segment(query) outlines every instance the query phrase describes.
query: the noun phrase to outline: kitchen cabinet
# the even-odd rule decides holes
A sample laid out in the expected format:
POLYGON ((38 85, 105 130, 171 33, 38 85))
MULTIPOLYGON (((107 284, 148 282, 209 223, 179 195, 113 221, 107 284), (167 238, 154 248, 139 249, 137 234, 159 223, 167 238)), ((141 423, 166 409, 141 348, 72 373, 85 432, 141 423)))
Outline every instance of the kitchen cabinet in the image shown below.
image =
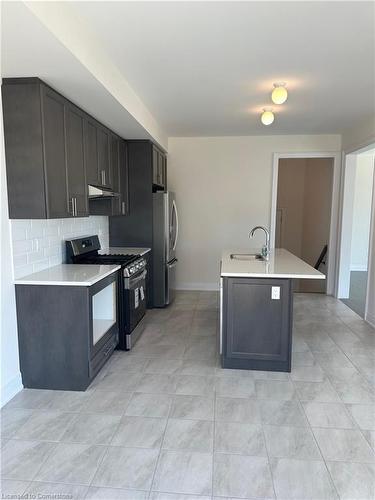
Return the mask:
POLYGON ((90 200, 90 213, 94 215, 120 216, 129 215, 129 182, 128 171, 127 148, 127 142, 112 133, 110 140, 111 149, 110 153, 112 174, 112 188, 116 195, 115 197, 94 199, 90 200))
POLYGON ((85 157, 85 166, 87 182, 88 184, 96 186, 100 184, 100 179, 98 161, 97 129, 97 122, 93 119, 86 115, 84 122, 84 135, 85 157))
MULTIPOLYGON (((164 172, 164 186, 155 186, 155 163, 161 150, 148 140, 128 140, 119 151, 126 157, 126 162, 121 160, 121 164, 126 164, 126 170, 120 167, 120 173, 125 172, 121 186, 121 195, 125 201, 124 193, 129 196, 127 206, 129 211, 127 217, 115 216, 109 218, 109 230, 110 246, 117 247, 132 246, 153 247, 154 243, 153 237, 154 227, 154 200, 153 191, 158 190, 162 191, 167 189, 167 179, 166 172, 164 172), (127 179, 129 179, 129 190, 127 186, 127 179)), ((148 256, 147 295, 147 308, 154 307, 153 285, 155 277, 152 251, 148 256)), ((162 153, 165 159, 163 167, 166 171, 166 155, 162 153)))
POLYGON ((110 357, 118 343, 118 323, 117 300, 118 274, 115 272, 89 286, 82 286, 50 284, 16 284, 16 293, 20 366, 24 388, 82 391, 86 389, 110 357))
POLYGON ((72 216, 83 217, 88 216, 88 200, 87 185, 84 160, 84 126, 85 118, 83 113, 75 105, 69 104, 65 106, 66 140, 66 155, 68 199, 69 209, 72 216))
POLYGON ((221 342, 222 366, 226 368, 283 371, 291 371, 292 310, 292 288, 290 279, 252 278, 232 278, 222 278, 221 329, 221 342), (278 300, 274 299, 272 295, 273 289, 278 291, 278 300))
POLYGON ((9 213, 11 219, 28 218, 47 218, 68 217, 73 214, 69 213, 65 142, 65 101, 61 96, 35 78, 27 79, 4 79, 2 87, 4 130, 8 193, 9 213))
POLYGON ((167 160, 166 161, 166 156, 160 149, 153 145, 152 148, 152 160, 153 182, 154 188, 158 190, 162 189, 166 191, 166 187, 167 183, 166 180, 167 168, 166 164, 167 160))
MULTIPOLYGON (((129 205, 129 183, 128 166, 127 149, 127 145, 124 140, 120 140, 118 146, 119 159, 118 166, 118 175, 119 191, 120 195, 118 200, 119 204, 117 214, 122 215, 128 215, 130 210, 129 205)), ((117 215, 114 212, 113 215, 117 215)))
POLYGON ((5 146, 8 192, 9 216, 13 219, 44 219, 88 216, 89 213, 107 215, 128 213, 127 174, 127 166, 120 171, 120 159, 120 144, 123 140, 43 82, 38 78, 8 78, 3 80, 2 90, 5 146), (88 184, 110 190, 123 191, 115 204, 106 202, 101 205, 97 202, 92 203, 88 201, 88 184))
POLYGON ((98 185, 105 188, 112 189, 112 172, 110 155, 111 139, 111 135, 109 130, 100 125, 99 125, 97 129, 97 139, 98 159, 99 181, 98 185))
POLYGON ((110 189, 112 189, 112 168, 110 155, 111 141, 111 132, 89 116, 86 116, 85 123, 85 132, 84 136, 86 161, 85 159, 88 184, 99 187, 110 189))

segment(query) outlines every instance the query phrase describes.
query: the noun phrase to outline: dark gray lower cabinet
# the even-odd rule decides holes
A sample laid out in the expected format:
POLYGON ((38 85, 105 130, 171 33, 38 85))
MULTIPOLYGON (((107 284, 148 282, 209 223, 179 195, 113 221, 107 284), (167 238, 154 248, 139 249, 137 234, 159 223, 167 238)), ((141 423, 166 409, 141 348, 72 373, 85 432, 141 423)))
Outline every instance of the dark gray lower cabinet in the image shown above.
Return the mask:
POLYGON ((223 278, 222 321, 222 336, 221 340, 222 350, 222 367, 227 368, 284 371, 290 372, 291 368, 292 312, 292 291, 291 280, 287 279, 229 278, 223 278), (279 292, 279 299, 272 298, 272 287, 275 293, 279 292))
POLYGON ((86 389, 102 367, 110 357, 118 342, 118 323, 116 313, 113 319, 106 317, 102 304, 109 305, 112 292, 116 305, 117 281, 117 272, 89 287, 77 286, 37 285, 16 285, 16 293, 20 363, 23 384, 26 388, 82 391, 86 389))

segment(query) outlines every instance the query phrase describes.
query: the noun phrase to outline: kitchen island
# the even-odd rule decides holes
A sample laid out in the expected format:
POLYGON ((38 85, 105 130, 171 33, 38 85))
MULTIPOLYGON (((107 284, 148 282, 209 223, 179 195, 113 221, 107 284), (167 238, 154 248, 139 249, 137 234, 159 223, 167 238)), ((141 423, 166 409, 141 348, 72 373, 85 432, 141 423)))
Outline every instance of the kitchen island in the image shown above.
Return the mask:
POLYGON ((221 263, 220 292, 220 353, 223 368, 247 369, 291 372, 292 329, 293 323, 293 298, 292 279, 325 279, 325 275, 284 249, 271 250, 268 260, 264 260, 258 251, 242 250, 223 251, 221 263))

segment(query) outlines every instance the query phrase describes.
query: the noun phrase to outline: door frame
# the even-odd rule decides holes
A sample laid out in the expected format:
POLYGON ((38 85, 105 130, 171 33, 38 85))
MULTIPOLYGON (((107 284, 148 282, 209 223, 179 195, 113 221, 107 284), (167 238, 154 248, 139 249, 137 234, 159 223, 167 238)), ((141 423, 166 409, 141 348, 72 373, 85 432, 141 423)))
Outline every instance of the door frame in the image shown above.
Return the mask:
MULTIPOLYGON (((350 157, 373 148, 375 143, 375 137, 366 144, 345 150, 342 155, 342 162, 340 204, 340 213, 341 215, 339 223, 337 261, 337 297, 344 298, 348 291, 348 285, 342 275, 345 271, 347 264, 348 255, 351 244, 352 218, 348 219, 348 202, 350 206, 350 201, 347 196, 354 196, 354 185, 353 191, 347 192, 348 182, 353 181, 353 163, 350 157)), ((375 206, 375 170, 374 172, 373 179, 369 241, 368 258, 367 271, 368 275, 366 289, 366 295, 364 320, 375 326, 375 318, 369 317, 368 313, 370 289, 370 282, 369 277, 373 271, 372 266, 372 256, 374 236, 375 206)))
POLYGON ((297 158, 301 159, 316 158, 333 158, 333 171, 332 194, 331 207, 329 244, 329 255, 327 269, 327 285, 326 294, 336 296, 337 290, 337 247, 339 220, 340 181, 341 177, 341 152, 334 152, 311 152, 273 153, 273 172, 272 183, 270 229, 270 240, 271 248, 275 248, 276 222, 277 198, 278 175, 279 163, 280 159, 297 158))

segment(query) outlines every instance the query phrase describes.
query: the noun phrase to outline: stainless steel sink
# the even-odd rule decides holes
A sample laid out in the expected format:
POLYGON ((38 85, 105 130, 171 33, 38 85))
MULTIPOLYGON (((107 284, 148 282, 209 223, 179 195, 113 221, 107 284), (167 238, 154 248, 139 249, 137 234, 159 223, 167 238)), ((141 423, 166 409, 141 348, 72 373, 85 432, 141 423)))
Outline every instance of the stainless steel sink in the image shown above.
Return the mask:
POLYGON ((256 260, 264 260, 263 256, 260 254, 230 254, 230 258, 232 259, 239 260, 249 260, 247 261, 256 260))

